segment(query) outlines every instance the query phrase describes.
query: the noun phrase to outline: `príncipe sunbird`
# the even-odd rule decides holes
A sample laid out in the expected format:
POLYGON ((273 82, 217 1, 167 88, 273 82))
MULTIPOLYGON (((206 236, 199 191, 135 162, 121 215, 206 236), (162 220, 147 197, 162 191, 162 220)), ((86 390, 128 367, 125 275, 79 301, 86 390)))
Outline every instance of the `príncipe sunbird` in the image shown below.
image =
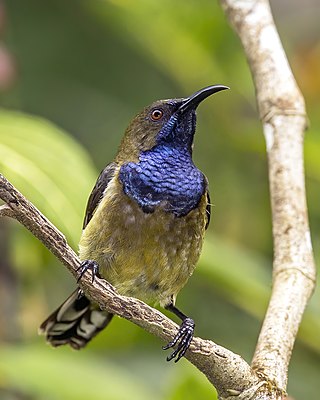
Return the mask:
MULTIPOLYGON (((93 275, 98 273, 115 287, 121 295, 136 297, 146 302, 157 303, 176 314, 182 321, 177 336, 162 349, 176 348, 166 359, 178 361, 187 351, 194 333, 195 323, 175 306, 176 296, 192 274, 201 251, 205 231, 210 221, 210 204, 207 178, 192 162, 193 139, 196 127, 196 107, 208 96, 229 88, 222 85, 207 86, 187 98, 156 101, 141 111, 129 124, 115 158, 101 173, 89 198, 79 248, 81 276, 90 269, 93 275)), ((49 343, 54 346, 68 344, 75 349, 81 349, 111 321, 113 315, 106 311, 101 310, 82 293, 77 290, 40 326, 40 331, 45 334, 49 343)))

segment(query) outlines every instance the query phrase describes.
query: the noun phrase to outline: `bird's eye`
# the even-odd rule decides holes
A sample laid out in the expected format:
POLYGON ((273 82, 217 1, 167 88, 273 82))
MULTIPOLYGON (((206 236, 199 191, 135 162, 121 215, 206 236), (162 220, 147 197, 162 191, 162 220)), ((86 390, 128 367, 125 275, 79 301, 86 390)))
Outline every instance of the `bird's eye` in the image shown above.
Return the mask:
POLYGON ((154 109, 151 113, 151 119, 154 121, 158 121, 162 118, 163 114, 163 111, 160 109, 154 109))

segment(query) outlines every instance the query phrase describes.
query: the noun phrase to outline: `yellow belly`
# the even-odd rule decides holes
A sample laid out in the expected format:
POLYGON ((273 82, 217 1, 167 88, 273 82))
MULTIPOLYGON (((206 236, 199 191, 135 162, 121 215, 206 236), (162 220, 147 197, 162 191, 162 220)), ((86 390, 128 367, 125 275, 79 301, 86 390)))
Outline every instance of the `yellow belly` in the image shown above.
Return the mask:
POLYGON ((163 306, 170 302, 171 297, 175 300, 176 295, 185 284, 192 273, 201 251, 206 221, 206 208, 207 202, 205 194, 196 210, 192 210, 186 217, 177 217, 170 213, 162 211, 161 206, 152 213, 144 213, 136 203, 124 194, 116 176, 109 184, 104 197, 82 235, 79 246, 80 260, 90 259, 98 261, 100 274, 116 288, 120 294, 136 297, 149 302, 159 302, 163 306))

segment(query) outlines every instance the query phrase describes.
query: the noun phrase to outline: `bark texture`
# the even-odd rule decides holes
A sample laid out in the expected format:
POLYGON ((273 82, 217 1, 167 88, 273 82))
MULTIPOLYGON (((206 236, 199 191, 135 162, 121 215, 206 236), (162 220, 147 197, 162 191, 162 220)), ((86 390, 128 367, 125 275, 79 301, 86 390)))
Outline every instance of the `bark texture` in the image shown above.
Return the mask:
POLYGON ((288 367, 294 343, 305 307, 315 287, 316 271, 314 263, 307 211, 304 174, 303 145, 304 132, 307 125, 307 120, 304 101, 291 70, 274 23, 268 0, 221 0, 222 5, 231 24, 240 38, 250 67, 256 90, 257 103, 265 137, 268 160, 274 246, 273 287, 270 301, 259 338, 252 364, 252 368, 270 381, 281 390, 285 391, 287 383, 288 367))

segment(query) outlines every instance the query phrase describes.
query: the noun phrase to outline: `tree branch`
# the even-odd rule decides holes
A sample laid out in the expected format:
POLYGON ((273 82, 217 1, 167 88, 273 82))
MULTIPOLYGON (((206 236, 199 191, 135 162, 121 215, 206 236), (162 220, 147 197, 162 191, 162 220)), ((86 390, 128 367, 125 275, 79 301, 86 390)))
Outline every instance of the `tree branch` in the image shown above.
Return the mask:
MULTIPOLYGON (((239 356, 211 341, 198 338, 194 338, 189 349, 186 354, 186 358, 208 377, 210 382, 216 387, 221 399, 226 399, 230 396, 234 399, 251 399, 256 390, 264 384, 245 361, 239 356), (250 397, 240 397, 245 395, 250 397)), ((35 236, 65 265, 76 279, 79 275, 77 271, 80 262, 76 254, 68 245, 64 236, 31 203, 8 182, 4 176, 0 174, 0 197, 6 204, 0 207, 0 216, 10 216, 22 224, 35 236)), ((106 281, 97 277, 92 284, 90 274, 86 274, 79 284, 88 297, 105 309, 136 324, 152 334, 165 341, 172 340, 177 331, 177 325, 157 310, 136 299, 119 295, 113 287, 106 281)))
POLYGON ((252 368, 274 383, 280 389, 285 390, 287 384, 288 368, 293 346, 305 307, 314 289, 316 276, 308 221, 304 177, 303 154, 303 137, 306 124, 306 115, 304 101, 293 76, 274 24, 268 0, 221 0, 222 5, 233 27, 239 36, 245 51, 255 84, 259 112, 262 120, 268 156, 269 174, 274 243, 273 288, 270 302, 259 338, 252 364, 252 368))

